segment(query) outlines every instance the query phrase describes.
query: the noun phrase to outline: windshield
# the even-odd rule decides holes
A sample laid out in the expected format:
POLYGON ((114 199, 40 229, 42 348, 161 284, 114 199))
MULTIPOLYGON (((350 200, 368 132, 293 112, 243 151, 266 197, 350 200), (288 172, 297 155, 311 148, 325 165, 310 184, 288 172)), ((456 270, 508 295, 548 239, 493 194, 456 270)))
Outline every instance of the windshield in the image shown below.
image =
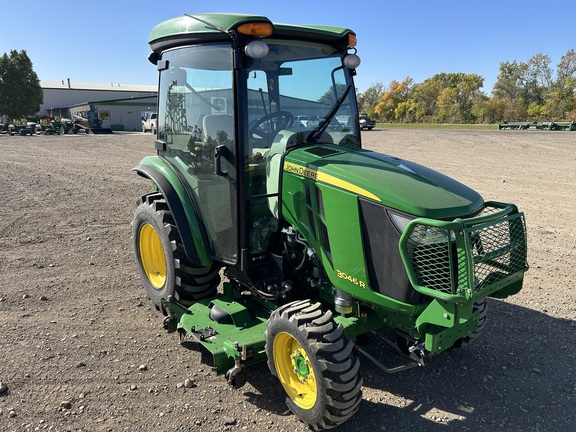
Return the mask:
POLYGON ((250 127, 249 134, 250 148, 270 148, 275 141, 290 140, 292 145, 295 138, 297 143, 314 142, 332 143, 357 148, 361 146, 356 122, 357 114, 350 71, 343 66, 341 54, 332 47, 324 45, 301 42, 268 41, 269 53, 263 58, 255 61, 248 73, 248 114, 250 127))

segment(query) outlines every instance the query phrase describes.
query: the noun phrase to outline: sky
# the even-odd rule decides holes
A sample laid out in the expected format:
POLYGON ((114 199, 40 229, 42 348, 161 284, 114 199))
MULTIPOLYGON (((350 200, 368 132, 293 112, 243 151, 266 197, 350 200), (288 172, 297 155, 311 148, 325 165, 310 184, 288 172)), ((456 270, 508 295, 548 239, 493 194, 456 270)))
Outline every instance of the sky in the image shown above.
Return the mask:
MULTIPOLYGON (((236 12, 262 15, 280 23, 329 25, 350 28, 356 32, 358 39, 357 49, 363 63, 357 68, 356 86, 361 93, 378 82, 387 86, 394 80, 401 82, 408 76, 417 84, 439 73, 476 73, 484 78, 483 92, 490 95, 502 62, 526 62, 537 53, 549 55, 553 70, 567 51, 576 48, 576 0, 556 0, 552 2, 529 0, 412 0, 345 1, 337 0, 240 1, 220 0, 212 2, 204 0, 127 0, 55 3, 51 6, 44 1, 29 0, 24 10, 0 20, 0 55, 15 50, 26 50, 39 79, 98 83, 157 84, 157 70, 147 59, 150 49, 147 42, 151 29, 161 21, 186 14, 213 12, 236 12)), ((0 10, 6 11, 14 6, 12 1, 0 0, 0 10)))

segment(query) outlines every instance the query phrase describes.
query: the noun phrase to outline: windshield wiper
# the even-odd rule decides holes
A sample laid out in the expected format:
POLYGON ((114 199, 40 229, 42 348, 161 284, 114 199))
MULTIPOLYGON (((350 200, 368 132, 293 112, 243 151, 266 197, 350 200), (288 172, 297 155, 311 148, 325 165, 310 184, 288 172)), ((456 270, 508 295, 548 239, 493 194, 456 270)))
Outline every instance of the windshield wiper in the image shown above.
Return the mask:
POLYGON ((338 111, 343 103, 352 87, 350 84, 343 93, 338 99, 335 104, 330 111, 314 130, 310 132, 306 140, 307 143, 316 142, 331 122, 335 115, 338 111))

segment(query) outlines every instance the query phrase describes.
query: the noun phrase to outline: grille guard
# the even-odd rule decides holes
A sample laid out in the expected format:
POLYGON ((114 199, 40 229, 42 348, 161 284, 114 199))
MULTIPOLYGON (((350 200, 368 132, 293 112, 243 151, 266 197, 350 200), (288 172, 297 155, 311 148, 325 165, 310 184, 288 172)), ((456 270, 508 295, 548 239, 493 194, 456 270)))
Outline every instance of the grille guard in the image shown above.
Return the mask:
POLYGON ((521 289, 523 277, 528 268, 527 261, 527 246, 524 214, 519 212, 515 205, 491 201, 486 203, 480 215, 472 218, 446 221, 424 218, 416 218, 408 224, 399 241, 399 250, 410 281, 415 290, 430 297, 453 303, 465 303, 471 300, 475 301, 486 296, 505 297, 516 293, 521 289))

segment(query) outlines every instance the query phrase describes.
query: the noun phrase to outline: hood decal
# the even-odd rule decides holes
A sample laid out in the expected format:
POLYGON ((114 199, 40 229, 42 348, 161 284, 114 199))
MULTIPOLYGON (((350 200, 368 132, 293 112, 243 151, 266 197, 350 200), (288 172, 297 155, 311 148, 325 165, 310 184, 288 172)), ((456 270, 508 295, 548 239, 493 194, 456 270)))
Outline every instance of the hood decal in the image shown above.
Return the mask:
POLYGON ((289 173, 333 186, 359 195, 373 200, 378 202, 382 202, 380 198, 372 193, 356 185, 326 173, 320 172, 314 169, 297 164, 285 161, 283 167, 283 171, 289 173))

